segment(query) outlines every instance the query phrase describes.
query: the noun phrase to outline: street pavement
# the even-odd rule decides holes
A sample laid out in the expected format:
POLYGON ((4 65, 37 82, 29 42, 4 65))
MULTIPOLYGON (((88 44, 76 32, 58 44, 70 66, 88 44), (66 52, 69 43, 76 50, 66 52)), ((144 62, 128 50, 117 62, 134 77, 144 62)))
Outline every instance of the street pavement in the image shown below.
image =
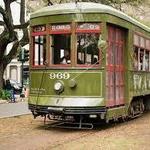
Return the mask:
POLYGON ((0 104, 0 118, 12 117, 17 116, 28 114, 29 114, 31 113, 29 109, 28 108, 28 104, 26 101, 24 102, 10 103, 0 104))

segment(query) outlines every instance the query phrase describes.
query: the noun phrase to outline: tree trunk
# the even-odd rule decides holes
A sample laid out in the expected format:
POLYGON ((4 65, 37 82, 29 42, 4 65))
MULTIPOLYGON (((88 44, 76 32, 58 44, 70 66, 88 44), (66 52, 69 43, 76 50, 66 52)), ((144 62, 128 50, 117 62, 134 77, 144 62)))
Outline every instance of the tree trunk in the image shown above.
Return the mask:
POLYGON ((20 23, 23 24, 25 23, 25 0, 21 0, 20 11, 20 23))
POLYGON ((3 62, 1 62, 0 65, 0 70, 1 68, 0 73, 0 89, 3 89, 3 82, 4 84, 3 79, 4 71, 6 67, 5 68, 3 62))

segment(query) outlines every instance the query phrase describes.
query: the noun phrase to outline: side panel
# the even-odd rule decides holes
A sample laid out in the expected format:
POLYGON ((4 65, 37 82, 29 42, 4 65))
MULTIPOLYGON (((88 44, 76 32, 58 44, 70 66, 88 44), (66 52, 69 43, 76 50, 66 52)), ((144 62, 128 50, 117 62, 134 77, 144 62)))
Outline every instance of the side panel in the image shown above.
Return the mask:
POLYGON ((106 69, 107 67, 106 76, 106 95, 107 107, 111 107, 121 105, 125 103, 124 98, 124 91, 125 87, 124 78, 124 70, 125 72, 124 65, 124 56, 125 38, 125 31, 119 27, 108 25, 108 41, 107 58, 106 69))
POLYGON ((132 83, 130 85, 130 95, 131 97, 145 95, 149 95, 150 91, 150 73, 146 72, 142 72, 138 71, 140 72, 134 71, 130 71, 130 79, 129 77, 130 81, 128 82, 132 83))

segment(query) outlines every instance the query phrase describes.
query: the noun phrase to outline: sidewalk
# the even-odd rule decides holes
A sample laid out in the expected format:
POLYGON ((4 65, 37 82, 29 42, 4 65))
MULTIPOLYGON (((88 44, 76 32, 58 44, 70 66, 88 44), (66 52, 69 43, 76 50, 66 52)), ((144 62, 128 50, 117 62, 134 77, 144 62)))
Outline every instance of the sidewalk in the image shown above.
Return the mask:
POLYGON ((4 100, 0 100, 0 118, 12 117, 26 114, 31 114, 30 110, 28 109, 28 105, 27 100, 23 101, 19 100, 18 99, 16 103, 8 103, 8 102, 4 100))
MULTIPOLYGON (((29 99, 27 98, 21 98, 20 95, 16 94, 15 95, 16 100, 15 98, 16 102, 27 101, 29 99)), ((9 103, 9 100, 4 100, 0 99, 0 104, 9 103)))

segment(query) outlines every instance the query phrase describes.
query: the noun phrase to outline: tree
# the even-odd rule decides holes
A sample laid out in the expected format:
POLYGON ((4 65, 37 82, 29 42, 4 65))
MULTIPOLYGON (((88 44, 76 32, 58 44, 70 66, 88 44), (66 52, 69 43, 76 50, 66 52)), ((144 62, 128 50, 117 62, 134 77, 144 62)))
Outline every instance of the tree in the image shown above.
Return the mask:
POLYGON ((0 25, 3 30, 1 34, 0 35, 0 70, 1 68, 0 75, 0 88, 4 87, 3 86, 3 77, 4 71, 9 63, 11 62, 11 60, 15 58, 18 50, 20 46, 24 46, 24 45, 28 44, 29 40, 28 35, 28 30, 27 28, 29 24, 29 22, 25 22, 25 0, 21 0, 20 3, 20 24, 16 25, 14 25, 13 20, 11 6, 10 8, 11 3, 15 2, 19 2, 16 0, 3 0, 4 4, 4 8, 3 6, 0 6, 0 13, 2 17, 2 20, 0 21, 0 25), (17 35, 17 29, 22 29, 23 33, 23 35, 22 39, 19 40, 19 39, 17 35), (8 54, 6 54, 6 49, 8 45, 8 44, 12 43, 12 47, 8 54))
POLYGON ((147 0, 42 0, 46 3, 48 4, 46 5, 53 5, 55 3, 59 3, 72 2, 70 1, 75 2, 92 2, 99 3, 107 5, 109 5, 118 9, 122 9, 122 5, 125 4, 132 5, 136 6, 142 3, 144 3, 142 2, 147 0))
POLYGON ((44 0, 42 1, 46 4, 44 5, 52 5, 58 3, 75 2, 75 3, 80 2, 92 2, 99 3, 111 6, 126 13, 130 16, 131 16, 136 19, 143 23, 148 25, 149 26, 150 26, 150 22, 149 19, 150 15, 147 14, 150 14, 150 9, 149 11, 150 4, 150 0, 44 0), (146 17, 147 19, 144 18, 146 17))

